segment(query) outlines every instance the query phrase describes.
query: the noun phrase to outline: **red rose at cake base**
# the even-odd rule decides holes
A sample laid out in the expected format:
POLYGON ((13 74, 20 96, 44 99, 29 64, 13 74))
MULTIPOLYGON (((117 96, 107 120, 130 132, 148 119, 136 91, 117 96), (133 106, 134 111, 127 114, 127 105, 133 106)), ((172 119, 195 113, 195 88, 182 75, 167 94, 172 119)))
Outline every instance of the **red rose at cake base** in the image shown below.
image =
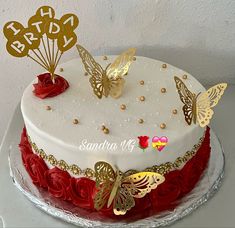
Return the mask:
POLYGON ((54 197, 64 199, 62 200, 66 200, 70 199, 69 192, 68 194, 67 187, 69 186, 70 182, 70 177, 69 173, 60 169, 56 167, 54 168, 49 170, 44 173, 46 174, 44 174, 47 181, 48 186, 48 190, 54 197))
POLYGON ((35 154, 28 154, 24 159, 26 169, 28 172, 34 184, 38 185, 38 186, 46 188, 47 186, 47 182, 44 175, 45 172, 48 171, 48 168, 43 159, 39 157, 35 154))
POLYGON ((95 181, 91 180, 90 180, 87 178, 70 178, 70 182, 69 186, 67 190, 70 196, 70 198, 73 204, 82 208, 89 209, 94 209, 93 193, 95 190, 95 181))
POLYGON ((44 99, 48 97, 53 97, 58 95, 62 93, 69 87, 69 83, 62 77, 58 75, 55 75, 55 79, 54 82, 52 81, 50 73, 45 73, 38 76, 37 75, 38 81, 38 83, 34 84, 33 83, 34 89, 33 93, 34 91, 35 96, 40 97, 38 98, 44 99))

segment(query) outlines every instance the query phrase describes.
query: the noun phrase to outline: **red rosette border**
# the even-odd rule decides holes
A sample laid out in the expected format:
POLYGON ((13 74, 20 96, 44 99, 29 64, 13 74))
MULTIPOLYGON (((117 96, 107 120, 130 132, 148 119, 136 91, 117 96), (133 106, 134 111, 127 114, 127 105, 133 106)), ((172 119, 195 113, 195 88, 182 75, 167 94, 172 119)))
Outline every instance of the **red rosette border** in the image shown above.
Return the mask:
POLYGON ((93 201, 97 190, 94 181, 84 177, 74 178, 67 172, 56 167, 49 169, 43 159, 34 153, 33 152, 27 137, 26 129, 24 128, 21 136, 21 140, 19 146, 21 153, 22 160, 26 170, 30 176, 33 182, 36 186, 41 187, 48 191, 52 196, 72 203, 76 207, 82 208, 88 211, 93 218, 109 218, 118 220, 123 219, 128 219, 130 221, 147 217, 165 210, 173 210, 177 205, 182 197, 189 193, 193 189, 200 179, 204 171, 207 167, 210 156, 211 149, 210 146, 210 130, 207 126, 205 137, 200 148, 198 150, 195 156, 188 161, 181 170, 174 170, 165 175, 165 181, 154 190, 153 190, 143 198, 139 199, 135 198, 135 206, 122 217, 114 215, 111 207, 109 208, 104 207, 99 211, 95 210, 93 201))
POLYGON ((58 95, 64 92, 69 86, 69 84, 67 80, 62 77, 58 75, 55 75, 55 80, 53 84, 50 73, 45 73, 37 76, 38 80, 38 82, 34 84, 33 83, 34 90, 33 92, 35 96, 40 97, 38 98, 44 99, 49 97, 53 97, 58 95))

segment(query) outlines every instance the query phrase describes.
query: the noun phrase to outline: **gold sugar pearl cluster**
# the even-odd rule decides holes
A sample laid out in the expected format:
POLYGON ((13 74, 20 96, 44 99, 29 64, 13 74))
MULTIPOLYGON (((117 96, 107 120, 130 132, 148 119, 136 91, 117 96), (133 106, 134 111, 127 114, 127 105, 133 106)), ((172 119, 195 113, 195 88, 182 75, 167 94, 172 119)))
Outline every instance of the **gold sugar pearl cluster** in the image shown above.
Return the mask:
POLYGON ((102 130, 104 134, 109 134, 109 129, 104 125, 102 125, 101 130, 102 130))

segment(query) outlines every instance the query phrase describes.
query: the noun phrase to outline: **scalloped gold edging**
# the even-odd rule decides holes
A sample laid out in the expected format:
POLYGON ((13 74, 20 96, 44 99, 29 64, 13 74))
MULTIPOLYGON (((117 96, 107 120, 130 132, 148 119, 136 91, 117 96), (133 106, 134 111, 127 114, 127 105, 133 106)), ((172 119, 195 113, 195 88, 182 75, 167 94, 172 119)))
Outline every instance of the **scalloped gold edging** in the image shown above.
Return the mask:
MULTIPOLYGON (((75 164, 69 165, 63 160, 59 160, 57 159, 52 155, 47 155, 44 151, 43 149, 39 149, 36 144, 36 143, 32 142, 30 137, 28 134, 28 140, 31 146, 35 152, 37 154, 44 160, 48 162, 53 166, 55 166, 65 171, 70 171, 75 175, 83 175, 88 178, 93 179, 95 176, 95 172, 92 168, 87 168, 83 170, 75 164)), ((198 143, 194 145, 191 151, 187 151, 183 157, 178 157, 173 163, 171 162, 167 162, 160 165, 155 165, 151 167, 145 168, 142 172, 156 172, 162 175, 164 175, 173 170, 177 169, 182 165, 188 161, 194 156, 204 140, 205 134, 200 138, 198 143)), ((124 171, 124 176, 126 176, 139 172, 138 170, 129 170, 125 172, 124 171)))

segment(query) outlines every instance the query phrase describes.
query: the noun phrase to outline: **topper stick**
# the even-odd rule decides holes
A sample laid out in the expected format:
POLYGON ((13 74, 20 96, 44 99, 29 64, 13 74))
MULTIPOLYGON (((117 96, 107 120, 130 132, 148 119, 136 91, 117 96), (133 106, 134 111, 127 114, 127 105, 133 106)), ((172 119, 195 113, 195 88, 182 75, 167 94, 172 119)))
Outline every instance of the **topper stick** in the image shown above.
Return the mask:
MULTIPOLYGON (((38 55, 34 49, 32 51, 38 58, 41 62, 43 64, 48 68, 49 67, 45 61, 44 63, 44 60, 38 55)), ((37 48, 37 50, 38 50, 38 49, 37 48)))
POLYGON ((57 47, 56 55, 54 59, 54 63, 56 63, 58 57, 59 49, 57 47))
POLYGON ((54 53, 54 38, 52 41, 52 60, 53 64, 55 64, 54 53))
POLYGON ((55 70, 57 66, 63 53, 64 52, 60 52, 60 55, 58 59, 55 64, 55 70))
POLYGON ((48 63, 43 55, 43 54, 40 49, 41 48, 36 49, 38 50, 41 56, 44 61, 45 65, 49 68, 49 63, 48 63))
POLYGON ((49 61, 50 65, 51 66, 52 59, 51 55, 50 46, 49 38, 47 36, 47 48, 49 56, 50 62, 49 61))
POLYGON ((45 42, 44 41, 44 37, 41 38, 43 44, 44 52, 45 52, 48 63, 49 66, 50 64, 50 63, 48 55, 46 48, 45 42))
POLYGON ((32 60, 36 62, 40 65, 45 69, 48 71, 48 68, 41 63, 37 60, 28 54, 27 57, 31 58, 32 60))

